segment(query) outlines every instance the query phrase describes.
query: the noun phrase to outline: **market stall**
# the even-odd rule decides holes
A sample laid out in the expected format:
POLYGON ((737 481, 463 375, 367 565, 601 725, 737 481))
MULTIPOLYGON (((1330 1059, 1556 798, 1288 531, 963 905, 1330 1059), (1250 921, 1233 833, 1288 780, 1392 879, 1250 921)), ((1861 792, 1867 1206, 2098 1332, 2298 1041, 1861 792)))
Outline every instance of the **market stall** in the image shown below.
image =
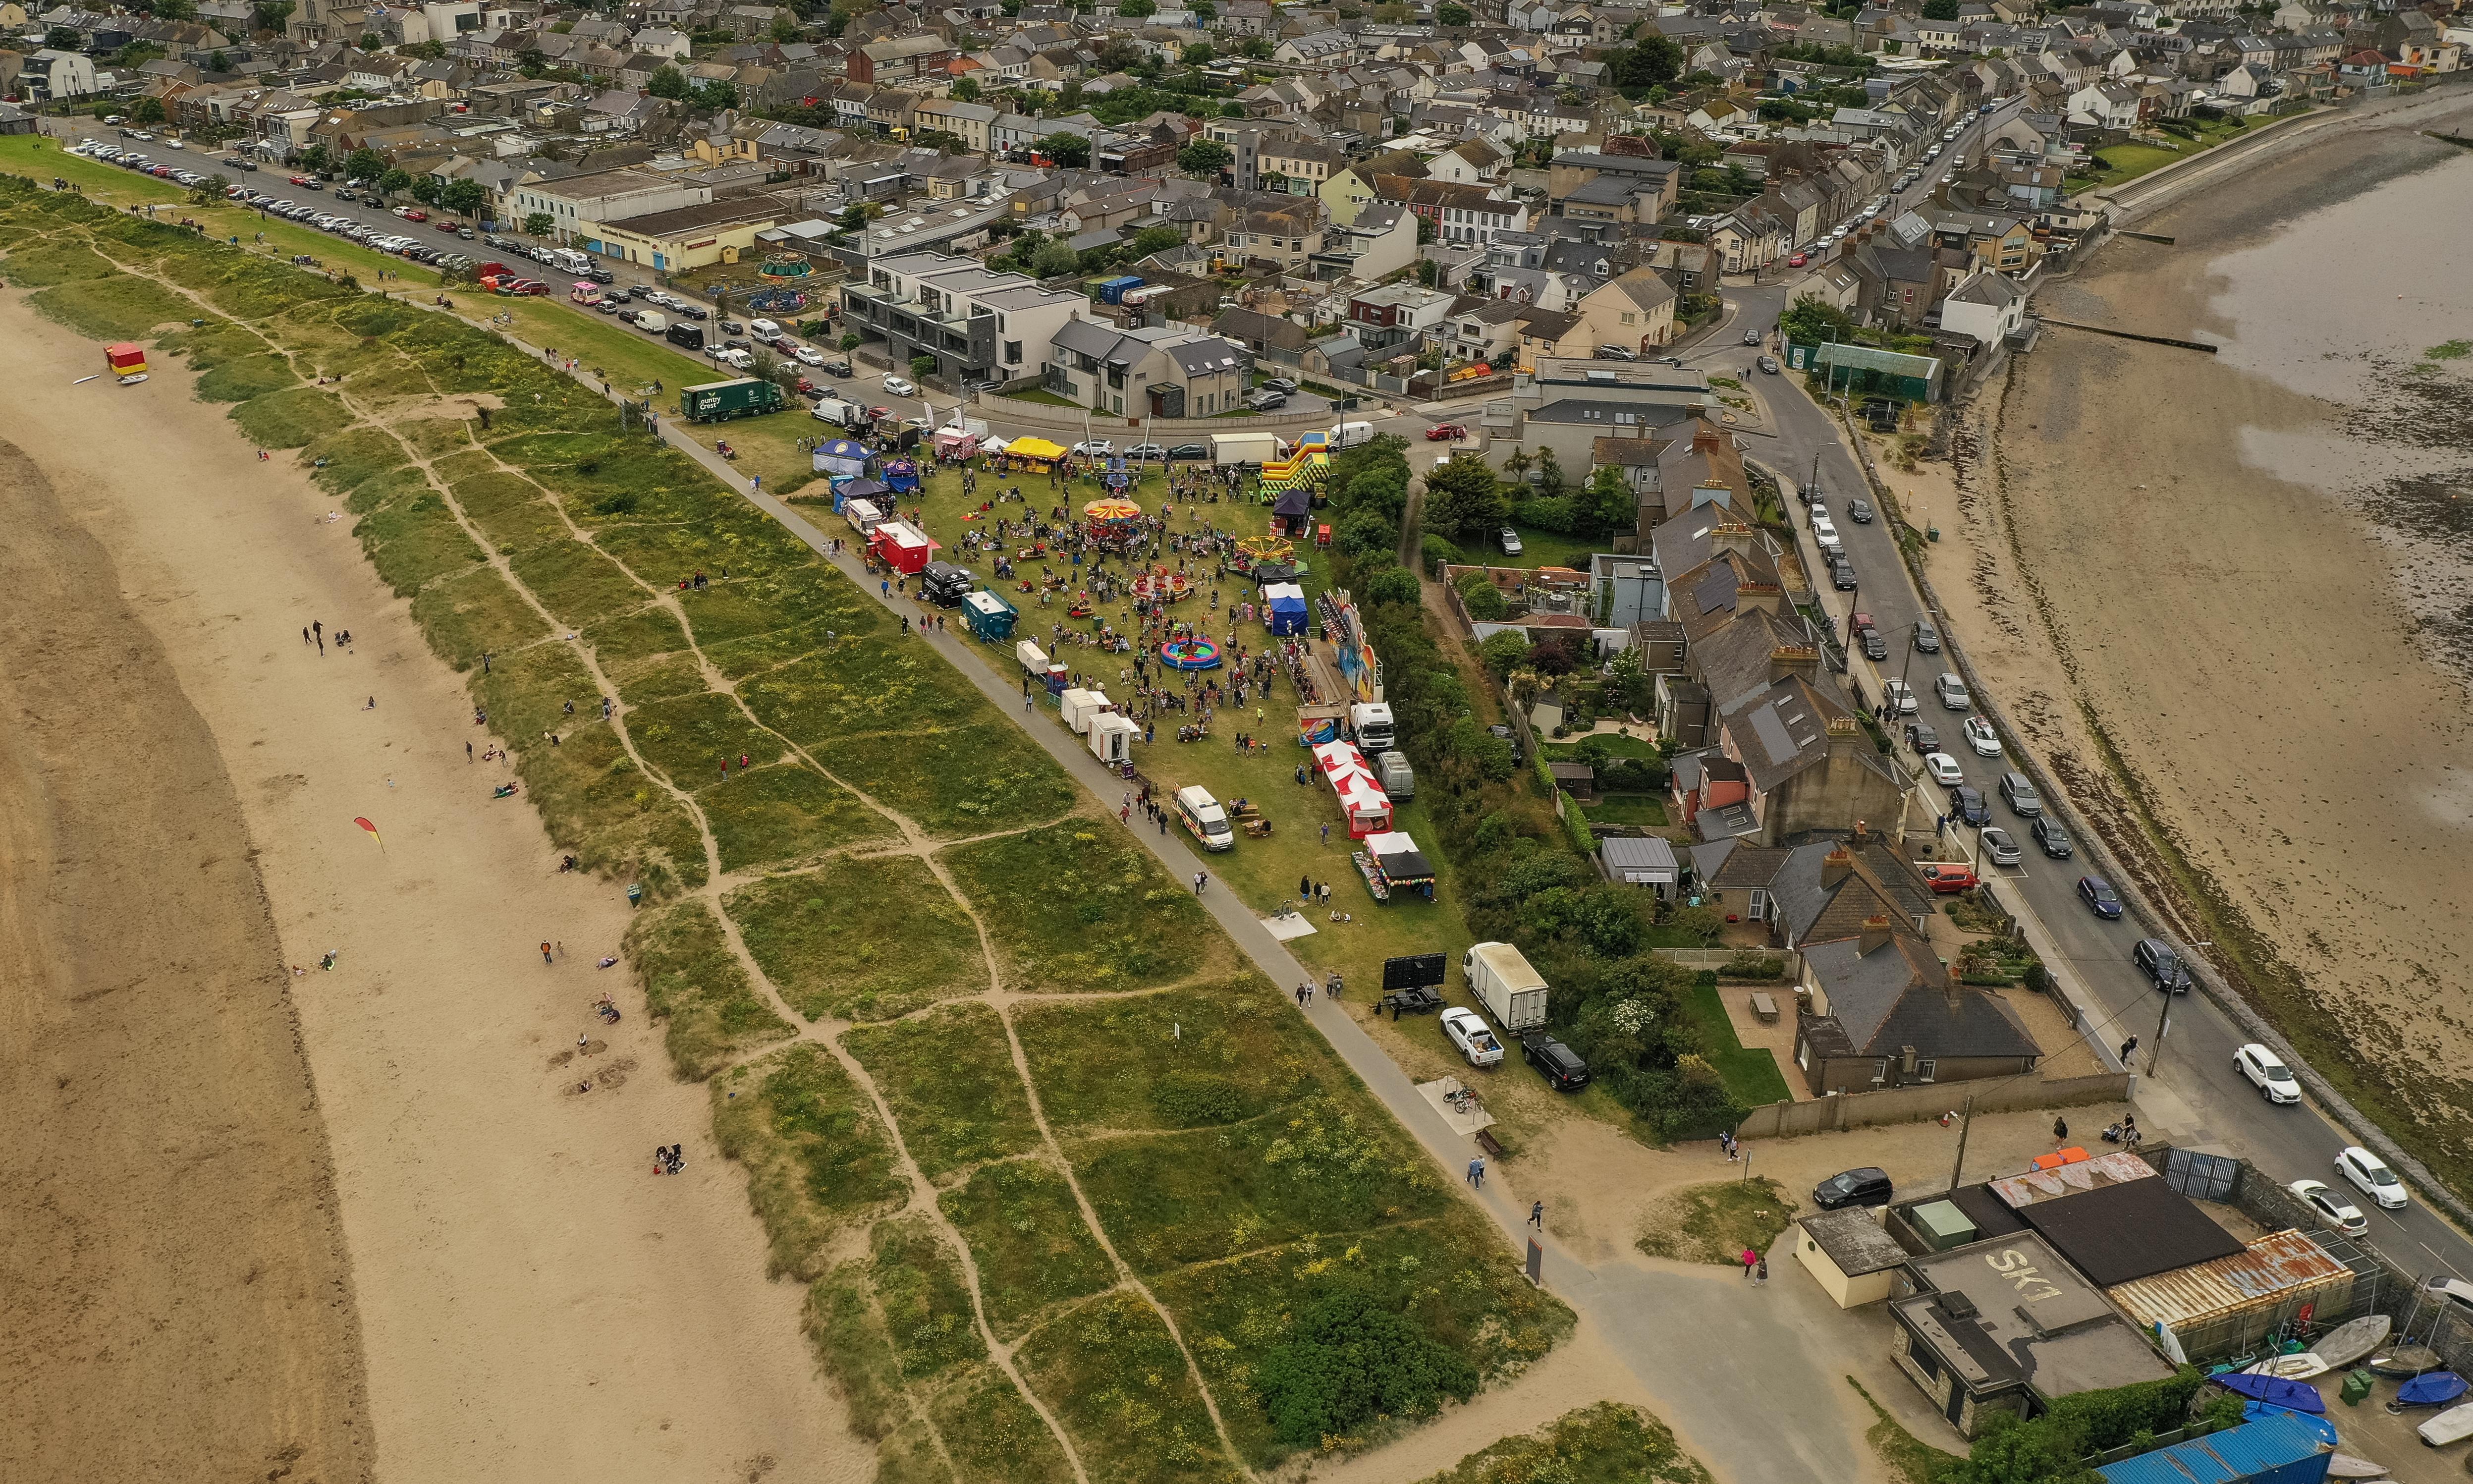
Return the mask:
POLYGON ((924 570, 939 544, 904 521, 885 520, 876 525, 869 536, 870 549, 876 559, 902 573, 915 575, 924 570))
POLYGON ((1392 802, 1357 747, 1345 742, 1328 742, 1312 748, 1315 768, 1333 787, 1339 801, 1351 838, 1361 840, 1372 834, 1388 830, 1392 821, 1392 802))
POLYGON ((1311 493, 1310 489, 1299 486, 1281 491, 1273 506, 1272 527, 1275 532, 1291 537, 1300 537, 1306 534, 1310 518, 1311 493))
POLYGON ((933 437, 934 453, 941 460, 967 460, 977 453, 982 445, 978 437, 966 431, 948 428, 938 430, 933 437))
POLYGON ((863 475, 872 451, 864 445, 852 440, 831 440, 819 444, 813 450, 811 460, 813 470, 818 473, 835 477, 857 477, 863 475))
POLYGON ((1063 446, 1036 436, 1014 439, 1007 446, 1005 454, 1008 459, 1036 471, 1046 471, 1068 457, 1068 450, 1063 446))
POLYGON ((1363 850, 1352 853, 1352 859, 1377 900, 1387 901, 1395 891, 1413 892, 1432 899, 1436 876, 1430 863, 1406 832, 1386 831, 1365 836, 1363 850))
POLYGON ((917 463, 912 459, 903 458, 886 462, 882 467, 881 475, 887 489, 896 493, 916 492, 921 487, 921 479, 917 463))
POLYGON ((1097 714, 1092 718, 1089 730, 1089 745, 1094 755, 1104 763, 1122 766, 1131 763, 1131 744, 1140 737, 1141 726, 1119 713, 1111 711, 1097 714))
POLYGON ((1305 633, 1309 623, 1309 610, 1302 586, 1291 583, 1277 583, 1263 588, 1265 622, 1273 636, 1290 636, 1305 633))

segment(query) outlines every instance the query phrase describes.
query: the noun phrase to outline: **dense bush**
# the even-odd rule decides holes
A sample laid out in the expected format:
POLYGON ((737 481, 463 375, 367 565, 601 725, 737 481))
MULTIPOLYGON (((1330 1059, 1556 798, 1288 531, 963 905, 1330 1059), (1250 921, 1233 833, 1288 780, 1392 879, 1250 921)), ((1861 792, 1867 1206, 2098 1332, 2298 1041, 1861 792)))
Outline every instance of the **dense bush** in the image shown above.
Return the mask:
MULTIPOLYGON (((2199 1369, 2186 1365, 2168 1378, 2061 1398, 2044 1414, 2025 1423, 2005 1414, 1991 1418, 1967 1458, 1943 1471, 1934 1484, 2080 1484, 2097 1478, 2082 1461, 2086 1456, 2180 1427, 2191 1421, 2192 1401, 2206 1378, 2199 1369)), ((2203 1418, 2221 1425, 2240 1422, 2243 1400, 2225 1393, 2206 1403, 2203 1418)))
POLYGON ((1369 1292, 1348 1289, 1319 1301, 1299 1315, 1290 1335, 1265 1356, 1254 1379, 1281 1442, 1308 1448, 1349 1434, 1381 1417, 1415 1418, 1432 1415, 1446 1398, 1465 1401, 1475 1393, 1479 1377, 1470 1362, 1426 1334, 1412 1320, 1381 1304, 1369 1292))

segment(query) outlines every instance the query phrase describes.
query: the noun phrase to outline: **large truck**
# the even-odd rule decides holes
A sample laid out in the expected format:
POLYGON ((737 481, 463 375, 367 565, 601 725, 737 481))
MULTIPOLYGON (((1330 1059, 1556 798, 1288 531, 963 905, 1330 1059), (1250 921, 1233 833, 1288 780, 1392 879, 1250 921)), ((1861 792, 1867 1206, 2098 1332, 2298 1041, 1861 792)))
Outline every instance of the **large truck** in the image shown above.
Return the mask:
POLYGON ((787 405, 780 387, 767 379, 747 377, 684 388, 678 411, 691 421, 708 422, 781 411, 787 405))
POLYGON ((1350 719, 1359 751, 1369 755, 1393 749, 1396 742, 1395 727, 1391 709, 1385 703, 1357 703, 1351 706, 1350 719))
POLYGON ((1214 463, 1221 467, 1243 465, 1259 466, 1280 457, 1281 442, 1277 436, 1269 433, 1212 435, 1211 439, 1214 463))
POLYGON ((1462 967, 1471 990, 1501 1031, 1514 1035, 1543 1026, 1547 1021, 1549 989, 1545 980, 1532 969, 1515 945, 1499 942, 1484 942, 1474 945, 1464 952, 1462 967))

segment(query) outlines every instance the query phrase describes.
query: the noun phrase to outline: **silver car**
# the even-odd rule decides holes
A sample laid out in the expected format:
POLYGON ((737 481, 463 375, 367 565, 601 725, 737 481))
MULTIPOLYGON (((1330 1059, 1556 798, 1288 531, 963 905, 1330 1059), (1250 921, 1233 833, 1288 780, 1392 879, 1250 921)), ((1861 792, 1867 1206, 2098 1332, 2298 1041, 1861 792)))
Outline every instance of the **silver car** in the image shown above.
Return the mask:
POLYGON ((1952 711, 1966 711, 1972 708, 1971 697, 1961 677, 1954 673, 1944 673, 1933 682, 1934 694, 1945 709, 1952 711))
POLYGON ((1980 837, 1984 856, 1992 864, 1998 866, 2017 866, 2023 861, 2023 850, 2006 830, 1998 826, 1989 826, 1982 830, 1980 837))

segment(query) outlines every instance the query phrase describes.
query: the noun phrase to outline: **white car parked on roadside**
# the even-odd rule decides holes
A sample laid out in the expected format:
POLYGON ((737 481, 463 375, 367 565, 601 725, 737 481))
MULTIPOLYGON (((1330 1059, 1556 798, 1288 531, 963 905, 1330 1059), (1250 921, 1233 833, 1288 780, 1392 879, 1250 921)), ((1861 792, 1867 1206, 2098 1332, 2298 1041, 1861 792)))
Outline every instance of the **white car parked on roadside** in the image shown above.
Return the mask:
POLYGON ((2378 1156, 2360 1146, 2347 1146, 2334 1161, 2336 1171, 2383 1209, 2401 1209, 2408 1205, 2408 1191, 2401 1180, 2378 1156))
POLYGON ((1958 761, 1949 754, 1936 752, 1925 755, 1924 764, 1935 783, 1948 787, 1960 786, 1966 781, 1958 761))
POLYGON ((1474 1011, 1453 1006, 1441 1012, 1440 1024, 1446 1036, 1473 1066, 1489 1066, 1499 1065, 1504 1058, 1503 1048, 1492 1031, 1474 1011))

